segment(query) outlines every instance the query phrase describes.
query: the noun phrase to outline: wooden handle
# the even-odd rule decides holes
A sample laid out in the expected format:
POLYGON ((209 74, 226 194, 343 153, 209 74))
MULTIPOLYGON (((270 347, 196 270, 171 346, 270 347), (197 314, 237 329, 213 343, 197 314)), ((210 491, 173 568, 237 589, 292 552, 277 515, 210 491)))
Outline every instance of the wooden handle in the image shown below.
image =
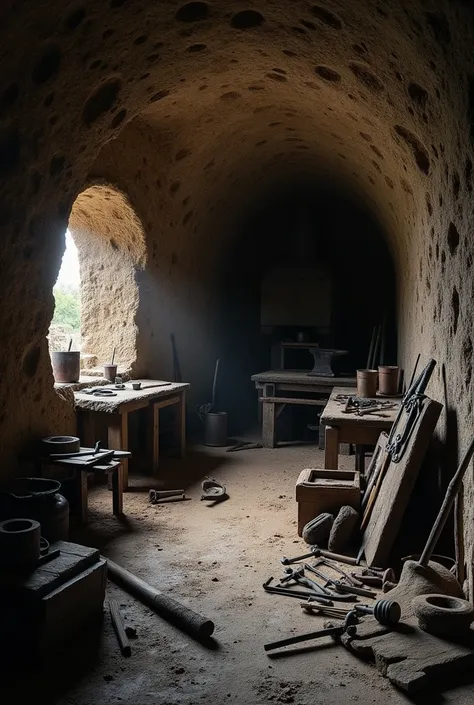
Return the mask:
POLYGON ((119 566, 107 558, 107 573, 111 580, 120 585, 161 616, 193 636, 199 638, 207 638, 214 632, 214 626, 213 622, 180 603, 173 598, 165 595, 125 569, 119 566))
POLYGON ((113 599, 109 599, 109 606, 112 623, 122 654, 127 657, 131 655, 131 649, 117 602, 113 599))

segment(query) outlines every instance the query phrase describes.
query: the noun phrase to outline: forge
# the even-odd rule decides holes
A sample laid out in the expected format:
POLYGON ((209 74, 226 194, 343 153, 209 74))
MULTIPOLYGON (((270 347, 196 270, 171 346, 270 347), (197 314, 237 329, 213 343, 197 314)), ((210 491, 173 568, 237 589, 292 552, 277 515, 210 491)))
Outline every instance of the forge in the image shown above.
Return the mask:
MULTIPOLYGON (((136 552, 144 551, 150 581, 156 566, 146 535, 156 537, 176 509, 188 535, 203 520, 215 540, 230 541, 225 512, 237 495, 231 531, 240 532, 237 514, 245 515, 245 483, 255 474, 254 487, 265 494, 266 523, 276 511, 274 537, 298 541, 295 485, 302 470, 343 468, 361 474, 361 512, 378 499, 362 493, 383 488, 377 458, 393 452, 379 432, 389 433, 414 370, 436 360, 425 395, 442 407, 421 457, 391 562, 420 551, 461 455, 472 439, 473 294, 474 286, 472 218, 474 115, 474 9, 465 0, 385 0, 238 3, 230 1, 70 0, 17 1, 0 8, 0 301, 0 491, 19 478, 40 475, 61 481, 70 506, 72 535, 79 544, 98 546, 119 563, 122 538, 133 570, 141 572, 126 535, 116 528, 123 513, 138 529, 136 552), (146 489, 171 489, 179 477, 194 500, 199 499, 199 481, 214 473, 230 492, 213 516, 194 501, 157 509, 144 531, 138 494, 148 513, 146 489), (107 457, 103 470, 89 473, 45 461, 42 439, 53 436, 79 438, 80 448, 123 451, 127 455, 107 457), (55 338, 50 329, 59 309, 57 281, 65 251, 66 230, 78 248, 80 295, 75 288, 75 326, 55 338), (381 365, 403 370, 392 406, 379 406, 364 417, 357 401, 356 372, 381 365), (202 447, 205 410, 225 412, 228 432, 221 447, 251 443, 253 456, 202 447), (80 382, 58 384, 53 375, 50 352, 67 346, 69 338, 82 361, 80 382), (338 351, 330 359, 335 377, 306 375, 314 365, 311 349, 338 351), (118 385, 102 376, 112 357, 117 365, 118 385), (104 496, 104 472, 114 490, 113 514, 104 496), (320 422, 328 402, 340 426, 320 422), (184 453, 199 444, 195 473, 184 453), (88 526, 79 529, 76 520, 87 515, 87 494, 91 508, 88 526), (350 410, 358 416, 352 425, 341 416, 350 410), (219 516, 220 534, 209 517, 219 516)), ((465 598, 474 600, 474 474, 471 462, 437 550, 453 560, 465 598)), ((187 561, 186 552, 174 535, 167 548, 187 561)), ((208 555, 204 528, 192 551, 208 555)), ((272 686, 244 698, 281 695, 272 686)), ((258 498, 253 498, 252 519, 259 524, 258 498)), ((200 693, 181 693, 181 702, 192 702, 200 693)), ((228 616, 225 594, 217 610, 228 616)), ((246 528, 245 541, 262 539, 246 528)), ((250 603, 250 581, 242 592, 250 603)), ((278 619, 275 612, 258 630, 278 619)))

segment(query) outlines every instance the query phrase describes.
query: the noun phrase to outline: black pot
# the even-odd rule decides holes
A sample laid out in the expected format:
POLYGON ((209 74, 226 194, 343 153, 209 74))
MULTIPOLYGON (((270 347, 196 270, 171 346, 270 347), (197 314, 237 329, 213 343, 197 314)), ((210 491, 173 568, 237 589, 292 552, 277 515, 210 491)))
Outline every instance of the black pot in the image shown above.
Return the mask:
POLYGON ((1 499, 0 512, 3 518, 12 518, 21 517, 34 519, 41 524, 41 535, 51 543, 60 540, 68 540, 69 528, 69 505, 65 497, 58 492, 61 488, 61 483, 53 479, 41 478, 17 478, 2 495, 1 499))

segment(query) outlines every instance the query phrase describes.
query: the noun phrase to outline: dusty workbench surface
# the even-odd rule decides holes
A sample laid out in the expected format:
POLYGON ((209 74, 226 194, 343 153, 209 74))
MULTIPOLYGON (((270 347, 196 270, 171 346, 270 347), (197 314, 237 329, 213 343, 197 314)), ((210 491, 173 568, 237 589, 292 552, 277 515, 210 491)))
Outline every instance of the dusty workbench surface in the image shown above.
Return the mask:
POLYGON ((317 386, 333 386, 336 384, 342 387, 347 387, 355 385, 355 377, 344 377, 314 376, 310 375, 311 370, 278 370, 271 370, 255 374, 250 379, 257 383, 292 384, 307 384, 317 386))
POLYGON ((346 399, 338 400, 337 397, 342 396, 356 396, 356 387, 334 387, 321 416, 321 422, 327 425, 339 426, 349 422, 353 423, 355 422, 365 427, 379 427, 385 424, 389 429, 394 421, 401 401, 400 397, 391 397, 381 396, 374 399, 379 402, 388 402, 394 406, 385 410, 381 410, 379 415, 375 414, 370 414, 359 416, 355 413, 344 413, 346 399))
POLYGON ((125 383, 125 389, 118 389, 113 385, 107 385, 108 389, 116 392, 116 396, 112 396, 102 397, 84 393, 79 391, 74 393, 75 403, 76 407, 83 410, 111 413, 121 411, 121 407, 126 407, 126 405, 136 403, 143 401, 145 405, 154 399, 170 395, 174 393, 181 393, 190 387, 190 383, 181 383, 169 382, 162 380, 140 379, 125 383), (141 382, 141 389, 137 390, 133 390, 131 386, 132 382, 141 382))

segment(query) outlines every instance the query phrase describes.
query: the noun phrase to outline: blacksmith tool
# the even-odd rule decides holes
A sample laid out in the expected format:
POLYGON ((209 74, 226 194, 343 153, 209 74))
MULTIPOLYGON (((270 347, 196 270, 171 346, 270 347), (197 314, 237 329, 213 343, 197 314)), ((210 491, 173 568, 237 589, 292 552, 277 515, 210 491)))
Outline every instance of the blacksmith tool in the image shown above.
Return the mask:
POLYGON ((304 566, 298 566, 297 568, 293 569, 289 567, 285 569, 286 576, 280 580, 280 584, 283 584, 291 580, 292 580, 304 586, 318 594, 323 596, 328 597, 329 591, 325 588, 309 578, 305 577, 304 572, 304 566))
POLYGON ((263 448, 262 444, 258 442, 252 442, 241 442, 227 448, 225 452, 233 452, 242 450, 257 449, 263 448))
POLYGON ((312 545, 310 548, 310 552, 290 558, 283 556, 280 560, 283 565, 289 565, 311 557, 319 557, 319 556, 352 565, 360 565, 360 558, 354 558, 347 556, 338 554, 325 550, 321 549, 316 545, 312 545))
POLYGON ((84 389, 82 393, 89 395, 100 397, 108 397, 117 396, 117 392, 116 392, 111 389, 105 388, 107 387, 101 388, 97 387, 97 388, 84 389))
POLYGON ((274 642, 268 643, 264 645, 264 651, 270 651, 282 647, 310 640, 321 638, 325 636, 330 636, 337 639, 345 633, 348 633, 351 637, 356 634, 356 625, 358 622, 358 618, 355 611, 351 610, 346 616, 342 625, 338 626, 330 626, 322 630, 294 636, 274 642))
POLYGON ((316 594, 312 591, 302 591, 277 586, 273 586, 270 584, 274 578, 270 577, 263 585, 263 589, 267 592, 271 593, 299 599, 306 597, 327 606, 331 606, 332 604, 331 600, 316 594))
MULTIPOLYGON (((346 598, 348 594, 364 596, 371 598, 376 598, 376 593, 361 587, 345 584, 340 580, 331 578, 308 564, 305 564, 305 568, 325 581, 327 585, 333 586, 338 593, 346 593, 346 598)), ((335 599, 332 594, 331 595, 331 599, 335 599)))
POLYGON ((304 567, 311 568, 308 566, 300 566, 298 569, 294 570, 287 568, 288 576, 282 579, 280 582, 285 582, 288 580, 293 580, 298 583, 307 587, 315 592, 316 594, 320 594, 333 601, 338 601, 357 600, 356 596, 352 593, 346 594, 341 594, 343 591, 332 592, 318 583, 304 576, 304 567))
POLYGON ((344 618, 352 611, 359 615, 366 614, 372 616, 381 624, 385 626, 395 626, 399 621, 401 617, 401 609, 399 603, 391 600, 381 599, 376 601, 374 605, 370 606, 357 604, 349 611, 336 607, 328 607, 323 605, 313 604, 312 598, 308 598, 307 602, 300 603, 301 608, 307 611, 315 611, 324 615, 340 619, 344 618))
POLYGON ((377 601, 373 606, 361 605, 359 604, 355 605, 354 610, 359 614, 365 614, 373 616, 379 623, 385 626, 392 626, 397 625, 401 617, 401 607, 396 601, 382 599, 377 601))
POLYGON ((329 568, 343 577, 351 585, 358 586, 362 586, 363 582, 353 573, 349 574, 344 571, 337 566, 334 562, 329 560, 322 557, 320 557, 315 560, 314 567, 318 567, 319 565, 323 565, 329 568))

